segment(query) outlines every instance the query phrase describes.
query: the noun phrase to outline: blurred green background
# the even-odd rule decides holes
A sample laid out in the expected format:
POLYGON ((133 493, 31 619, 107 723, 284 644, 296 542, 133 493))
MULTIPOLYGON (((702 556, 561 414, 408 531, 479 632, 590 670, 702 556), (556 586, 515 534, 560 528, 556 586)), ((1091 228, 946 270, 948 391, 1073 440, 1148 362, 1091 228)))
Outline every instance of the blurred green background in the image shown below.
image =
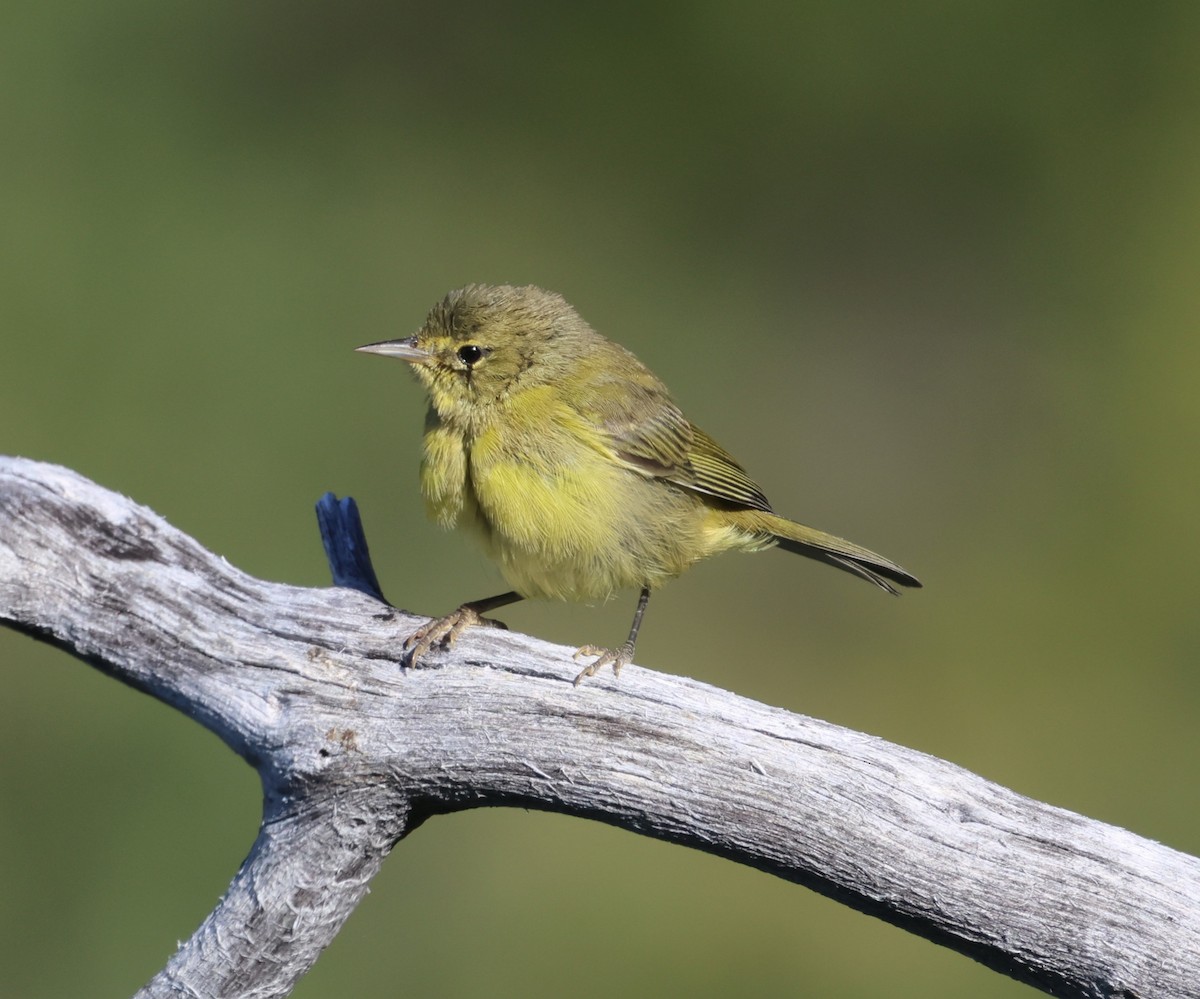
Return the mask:
MULTIPOLYGON (((432 614, 503 587, 473 548, 424 521, 415 480, 423 399, 400 365, 351 353, 356 344, 411 333, 445 290, 472 281, 534 282, 563 292, 598 329, 632 348, 670 384, 687 412, 743 461, 782 512, 874 547, 917 571, 928 588, 893 601, 855 579, 779 553, 720 558, 657 595, 639 645, 639 661, 930 751, 1030 795, 1200 853, 1198 429, 1200 425, 1200 5, 1107 3, 487 4, 148 2, 46 3, 8 6, 0 33, 0 377, 0 450, 64 464, 145 503, 241 568, 274 581, 327 585, 311 504, 327 488, 359 499, 385 589, 397 603, 432 614)), ((400 845, 349 924, 294 994, 299 997, 627 995, 1015 996, 1035 993, 936 946, 750 869, 579 820, 490 809, 433 820, 400 845)), ((216 902, 255 836, 260 799, 256 775, 197 724, 60 653, 0 631, 0 994, 8 997, 127 996, 152 975, 216 902)), ((627 626, 634 595, 603 608, 526 604, 503 615, 511 626, 568 644, 617 640, 627 626)))

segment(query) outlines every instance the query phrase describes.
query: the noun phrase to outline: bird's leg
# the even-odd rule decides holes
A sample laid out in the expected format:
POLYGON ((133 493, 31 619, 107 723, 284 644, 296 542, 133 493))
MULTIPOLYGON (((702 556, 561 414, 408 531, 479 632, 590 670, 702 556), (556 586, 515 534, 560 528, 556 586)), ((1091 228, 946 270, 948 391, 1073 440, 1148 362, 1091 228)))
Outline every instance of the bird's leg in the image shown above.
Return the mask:
POLYGON ((611 664, 615 676, 619 676, 622 667, 633 660, 637 636, 650 594, 650 586, 644 586, 641 592, 628 638, 622 645, 615 649, 610 649, 589 645, 579 648, 573 656, 576 661, 582 656, 593 655, 599 656, 581 671, 573 681, 577 687, 584 678, 595 675, 603 666, 611 664))
POLYGON ((462 631, 471 626, 508 627, 501 622, 483 617, 483 613, 525 599, 514 590, 485 599, 465 603, 451 613, 441 618, 432 620, 418 629, 406 639, 403 645, 403 651, 408 654, 408 666, 413 667, 434 645, 447 649, 453 646, 462 631))

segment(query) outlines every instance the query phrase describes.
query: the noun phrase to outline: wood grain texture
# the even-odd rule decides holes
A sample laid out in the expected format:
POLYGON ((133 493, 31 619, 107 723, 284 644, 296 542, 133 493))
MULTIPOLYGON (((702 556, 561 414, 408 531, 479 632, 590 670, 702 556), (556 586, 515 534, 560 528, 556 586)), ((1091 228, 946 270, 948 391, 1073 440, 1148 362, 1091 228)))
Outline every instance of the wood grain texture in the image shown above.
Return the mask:
POLYGON ((454 650, 409 671, 396 659, 400 641, 419 621, 348 588, 305 589, 252 579, 139 505, 60 467, 0 456, 0 621, 55 645, 184 712, 212 730, 262 774, 265 799, 261 834, 219 906, 139 996, 285 996, 339 930, 393 844, 430 814, 490 805, 514 805, 584 816, 729 858, 804 885, 933 940, 1057 996, 1146 998, 1200 996, 1200 861, 1129 832, 1018 795, 943 760, 682 678, 629 667, 618 681, 606 675, 575 689, 571 650, 505 631, 469 631, 454 650))

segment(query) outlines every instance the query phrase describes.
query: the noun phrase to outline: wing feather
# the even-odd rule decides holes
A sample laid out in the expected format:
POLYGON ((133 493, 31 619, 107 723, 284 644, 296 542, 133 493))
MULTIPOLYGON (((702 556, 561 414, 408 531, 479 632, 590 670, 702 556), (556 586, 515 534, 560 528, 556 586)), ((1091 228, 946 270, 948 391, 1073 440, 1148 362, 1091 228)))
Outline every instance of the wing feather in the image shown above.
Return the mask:
POLYGON ((665 386, 637 361, 638 371, 624 370, 619 378, 605 370, 596 374, 586 410, 580 414, 605 434, 617 459, 642 474, 659 478, 734 506, 772 512, 765 495, 737 461, 709 436, 691 424, 672 400, 665 386))

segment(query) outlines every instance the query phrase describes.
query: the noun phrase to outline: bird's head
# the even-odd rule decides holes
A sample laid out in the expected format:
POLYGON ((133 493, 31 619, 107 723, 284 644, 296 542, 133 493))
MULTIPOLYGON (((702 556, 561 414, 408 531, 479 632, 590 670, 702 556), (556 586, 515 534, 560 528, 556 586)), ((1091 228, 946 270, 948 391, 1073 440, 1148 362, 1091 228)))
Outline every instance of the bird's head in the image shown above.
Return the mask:
POLYGON ((427 390, 434 408, 444 421, 476 427, 515 393, 564 378, 597 335, 560 295, 532 286, 497 286, 473 284, 451 292, 430 311, 422 327, 413 336, 365 345, 357 350, 404 359, 427 390))

